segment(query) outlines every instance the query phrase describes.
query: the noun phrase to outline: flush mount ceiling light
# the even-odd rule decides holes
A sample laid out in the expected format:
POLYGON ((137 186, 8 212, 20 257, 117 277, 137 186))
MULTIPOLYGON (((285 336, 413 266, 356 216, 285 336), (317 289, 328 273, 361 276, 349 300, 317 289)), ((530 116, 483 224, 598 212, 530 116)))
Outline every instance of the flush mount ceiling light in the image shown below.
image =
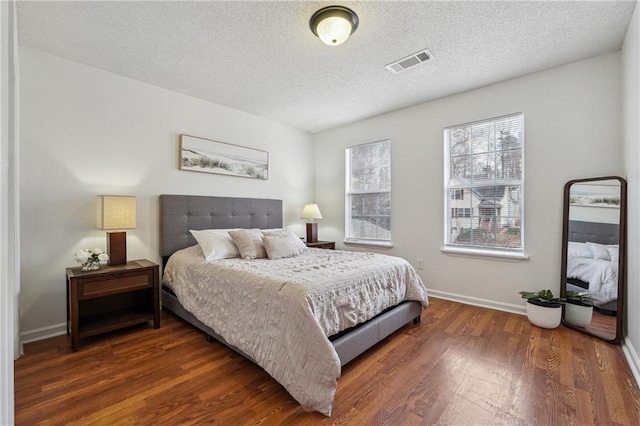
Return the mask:
POLYGON ((358 16, 351 9, 340 6, 329 6, 319 10, 310 18, 310 26, 313 33, 321 39, 321 41, 330 46, 336 46, 344 43, 353 32, 357 29, 359 22, 358 16))

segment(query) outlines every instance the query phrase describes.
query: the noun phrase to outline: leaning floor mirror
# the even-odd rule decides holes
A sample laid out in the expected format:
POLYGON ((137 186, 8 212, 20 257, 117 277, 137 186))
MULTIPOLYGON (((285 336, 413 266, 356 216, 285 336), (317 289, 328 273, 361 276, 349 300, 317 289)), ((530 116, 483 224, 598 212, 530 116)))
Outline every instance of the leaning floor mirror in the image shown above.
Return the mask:
POLYGON ((566 299, 563 309, 563 323, 568 327, 617 344, 622 338, 623 314, 625 288, 626 246, 626 182, 623 178, 615 176, 571 180, 564 187, 564 198, 561 283, 561 297, 566 299))

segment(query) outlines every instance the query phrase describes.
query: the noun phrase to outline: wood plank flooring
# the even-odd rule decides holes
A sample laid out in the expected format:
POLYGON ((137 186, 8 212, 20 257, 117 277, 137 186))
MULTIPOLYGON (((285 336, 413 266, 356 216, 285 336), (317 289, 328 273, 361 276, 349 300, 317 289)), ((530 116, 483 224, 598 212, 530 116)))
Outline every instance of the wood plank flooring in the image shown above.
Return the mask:
POLYGON ((522 316, 450 302, 432 298, 430 307, 423 311, 421 324, 406 326, 343 368, 331 418, 303 408, 274 380, 260 368, 218 343, 207 343, 203 334, 165 311, 161 328, 142 327, 85 340, 77 353, 70 352, 70 338, 62 336, 26 345, 26 355, 15 362, 16 425, 104 425, 305 424, 482 425, 640 425, 640 394, 620 348, 562 327, 555 330, 545 330, 533 326, 522 316))

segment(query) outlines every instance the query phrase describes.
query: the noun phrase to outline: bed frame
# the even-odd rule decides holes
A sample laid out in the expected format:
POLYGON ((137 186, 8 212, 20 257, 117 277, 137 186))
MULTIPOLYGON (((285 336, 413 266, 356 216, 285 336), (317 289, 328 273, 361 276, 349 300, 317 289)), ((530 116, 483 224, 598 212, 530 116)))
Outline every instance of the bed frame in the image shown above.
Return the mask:
MULTIPOLYGON (((197 244, 189 230, 244 228, 255 228, 266 229, 283 227, 282 200, 247 198, 179 195, 160 195, 160 253, 164 267, 169 257, 176 251, 197 244)), ((347 363, 408 323, 419 324, 422 307, 420 302, 408 301, 387 310, 370 320, 330 338, 343 366, 347 363)), ((206 333, 208 341, 217 340, 251 360, 249 356, 227 342, 213 330, 201 322, 183 307, 173 293, 163 286, 161 298, 163 307, 206 333)))
MULTIPOLYGON (((598 223, 570 220, 568 227, 568 241, 583 243, 589 242, 607 245, 612 245, 619 244, 620 232, 619 224, 598 223)), ((589 288, 589 284, 578 279, 567 279, 567 290, 581 292, 589 288)), ((617 310, 617 299, 596 308, 603 313, 615 313, 617 310)))

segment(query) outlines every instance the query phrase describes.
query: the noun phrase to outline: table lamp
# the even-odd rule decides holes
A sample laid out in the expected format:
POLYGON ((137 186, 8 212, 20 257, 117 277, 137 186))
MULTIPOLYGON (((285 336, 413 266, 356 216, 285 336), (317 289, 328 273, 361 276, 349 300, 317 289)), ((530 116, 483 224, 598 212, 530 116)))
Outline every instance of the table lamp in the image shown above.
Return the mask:
POLYGON ((108 265, 123 265, 127 263, 126 242, 126 232, 120 230, 127 229, 132 229, 136 227, 136 196, 121 196, 97 195, 98 202, 97 215, 97 228, 104 230, 116 230, 112 232, 107 232, 107 243, 108 265))
POLYGON ((301 218, 306 219, 310 219, 306 226, 306 241, 309 243, 314 243, 318 241, 317 236, 317 223, 313 221, 316 219, 322 219, 321 213, 317 204, 308 204, 304 206, 301 218))

